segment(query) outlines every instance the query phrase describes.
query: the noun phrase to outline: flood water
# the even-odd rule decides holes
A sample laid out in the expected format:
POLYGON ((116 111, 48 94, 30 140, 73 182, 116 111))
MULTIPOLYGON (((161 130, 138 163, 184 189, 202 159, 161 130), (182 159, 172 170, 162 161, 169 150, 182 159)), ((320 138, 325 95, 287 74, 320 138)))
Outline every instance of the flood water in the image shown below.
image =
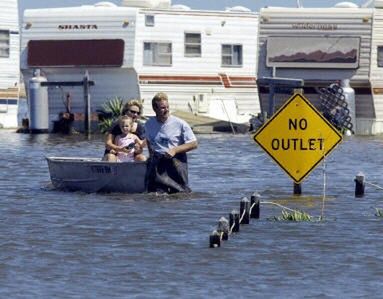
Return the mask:
POLYGON ((383 219, 375 216, 375 208, 383 208, 383 190, 367 185, 365 198, 355 199, 353 178, 360 171, 364 172, 368 181, 383 187, 383 139, 376 137, 348 137, 326 160, 326 192, 323 221, 305 222, 271 221, 271 217, 281 215, 281 207, 265 203, 272 201, 291 208, 298 208, 316 217, 321 214, 323 191, 323 172, 321 163, 303 183, 303 195, 293 197, 293 183, 276 164, 268 158, 248 135, 199 135, 199 149, 189 154, 189 179, 194 192, 190 195, 156 196, 152 194, 92 194, 56 191, 51 185, 45 156, 71 156, 96 157, 102 155, 103 145, 100 135, 88 140, 82 136, 38 135, 18 134, 8 130, 0 130, 0 148, 2 155, 0 170, 0 298, 265 298, 381 298, 383 285, 383 219), (209 249, 209 236, 221 216, 228 218, 232 209, 239 209, 240 197, 251 195, 255 190, 262 195, 260 220, 252 219, 249 225, 241 225, 240 232, 234 234, 218 248, 209 249))

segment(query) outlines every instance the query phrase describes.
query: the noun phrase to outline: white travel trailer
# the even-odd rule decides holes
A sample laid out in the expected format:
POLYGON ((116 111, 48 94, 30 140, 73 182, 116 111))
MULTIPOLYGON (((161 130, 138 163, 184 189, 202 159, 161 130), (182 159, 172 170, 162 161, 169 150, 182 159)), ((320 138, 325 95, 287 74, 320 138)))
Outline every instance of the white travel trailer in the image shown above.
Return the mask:
MULTIPOLYGON (((375 1, 375 8, 362 8, 348 2, 343 2, 331 8, 265 8, 260 10, 258 78, 269 77, 297 78, 305 81, 304 93, 315 105, 319 105, 318 87, 324 87, 338 80, 349 79, 351 86, 355 90, 356 102, 356 133, 366 135, 383 133, 383 1, 375 1)), ((268 86, 258 86, 262 110, 267 110, 268 103, 267 96, 268 86)), ((281 105, 286 96, 278 95, 276 101, 277 106, 281 105)))
POLYGON ((19 94, 19 83, 20 79, 19 62, 20 47, 19 36, 18 9, 17 0, 2 0, 0 3, 0 80, 0 128, 15 128, 18 124, 17 118, 19 94))
MULTIPOLYGON (((172 110, 190 111, 222 119, 228 117, 234 122, 249 121, 249 115, 260 112, 256 81, 258 15, 243 7, 233 7, 224 11, 211 11, 193 10, 183 5, 171 5, 169 0, 125 0, 120 7, 106 1, 81 7, 25 10, 22 27, 21 58, 21 69, 27 86, 35 69, 40 69, 40 73, 50 81, 82 81, 86 70, 95 85, 90 88, 92 114, 108 100, 115 97, 144 99, 144 114, 152 114, 151 99, 155 93, 162 91, 168 93, 172 110)), ((71 96, 71 111, 77 114, 84 113, 83 91, 81 87, 60 86, 60 88, 48 87, 50 125, 65 109, 63 101, 69 92, 71 96)))

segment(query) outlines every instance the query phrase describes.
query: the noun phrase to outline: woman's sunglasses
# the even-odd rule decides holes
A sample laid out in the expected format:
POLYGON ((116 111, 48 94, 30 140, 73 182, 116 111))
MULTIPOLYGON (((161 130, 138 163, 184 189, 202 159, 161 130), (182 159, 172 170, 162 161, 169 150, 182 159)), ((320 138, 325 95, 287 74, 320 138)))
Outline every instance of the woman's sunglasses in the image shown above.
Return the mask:
MULTIPOLYGON (((128 111, 132 114, 140 115, 139 114, 140 112, 139 111, 129 110, 128 111)), ((126 115, 127 110, 125 113, 126 115)))

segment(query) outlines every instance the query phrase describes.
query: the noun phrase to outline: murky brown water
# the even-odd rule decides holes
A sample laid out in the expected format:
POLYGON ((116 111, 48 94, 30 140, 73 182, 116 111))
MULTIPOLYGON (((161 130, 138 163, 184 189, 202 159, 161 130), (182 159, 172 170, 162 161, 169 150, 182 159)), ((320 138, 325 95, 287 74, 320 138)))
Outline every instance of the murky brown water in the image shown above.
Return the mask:
POLYGON ((241 227, 241 231, 231 236, 220 248, 210 249, 208 238, 221 215, 227 217, 232 209, 238 209, 240 198, 258 190, 262 195, 262 201, 274 201, 292 208, 299 208, 315 216, 320 216, 323 190, 323 180, 321 164, 303 184, 303 197, 292 197, 292 182, 275 163, 270 160, 248 136, 215 135, 199 136, 200 148, 189 155, 190 178, 193 194, 186 196, 168 196, 112 194, 99 194, 71 193, 54 190, 50 184, 45 156, 100 156, 104 150, 100 136, 88 141, 81 136, 65 137, 50 135, 26 135, 0 129, 0 148, 2 155, 0 166, 0 297, 11 298, 219 298, 374 298, 380 297, 383 284, 383 219, 374 216, 374 207, 383 208, 383 191, 367 185, 364 199, 354 199, 354 177, 359 170, 365 172, 368 181, 383 186, 383 139, 352 137, 344 141, 327 160, 327 177, 325 221, 296 223, 269 221, 269 217, 281 215, 281 208, 261 203, 261 218, 241 227))

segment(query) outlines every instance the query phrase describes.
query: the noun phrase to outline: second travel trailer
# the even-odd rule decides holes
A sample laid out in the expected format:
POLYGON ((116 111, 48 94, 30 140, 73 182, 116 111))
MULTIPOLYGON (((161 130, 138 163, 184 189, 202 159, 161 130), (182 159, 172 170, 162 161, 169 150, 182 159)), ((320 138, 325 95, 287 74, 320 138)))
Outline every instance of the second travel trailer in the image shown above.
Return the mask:
MULTIPOLYGON (((362 8, 346 1, 331 8, 264 8, 260 10, 259 43, 258 77, 275 77, 304 79, 305 84, 303 92, 318 108, 320 103, 318 88, 327 86, 337 81, 346 79, 350 80, 351 87, 355 90, 356 133, 366 135, 383 133, 383 1, 375 1, 375 6, 371 8, 362 8)), ((259 86, 262 110, 267 111, 268 101, 268 86, 259 86)), ((277 107, 281 105, 286 96, 279 94, 276 98, 277 107)))
POLYGON ((0 3, 0 82, 0 128, 15 128, 18 124, 17 115, 18 111, 20 71, 19 68, 19 56, 20 52, 19 37, 18 6, 16 0, 2 0, 0 3))
MULTIPOLYGON (((138 98, 144 99, 144 114, 152 114, 151 99, 155 93, 162 91, 168 94, 172 110, 190 111, 194 113, 237 122, 249 121, 250 115, 260 112, 256 82, 258 14, 243 7, 235 7, 222 11, 193 10, 183 5, 171 5, 170 0, 156 0, 146 1, 125 0, 120 7, 106 1, 78 7, 25 10, 22 27, 21 58, 21 67, 26 86, 33 76, 33 72, 38 69, 42 77, 49 82, 82 81, 86 71, 95 85, 90 87, 91 110, 93 114, 109 99, 120 97, 125 99, 138 98)), ((48 87, 49 109, 49 129, 52 130, 52 122, 68 107, 67 96, 71 98, 70 109, 79 118, 84 111, 83 91, 81 87, 58 85, 48 87)))

